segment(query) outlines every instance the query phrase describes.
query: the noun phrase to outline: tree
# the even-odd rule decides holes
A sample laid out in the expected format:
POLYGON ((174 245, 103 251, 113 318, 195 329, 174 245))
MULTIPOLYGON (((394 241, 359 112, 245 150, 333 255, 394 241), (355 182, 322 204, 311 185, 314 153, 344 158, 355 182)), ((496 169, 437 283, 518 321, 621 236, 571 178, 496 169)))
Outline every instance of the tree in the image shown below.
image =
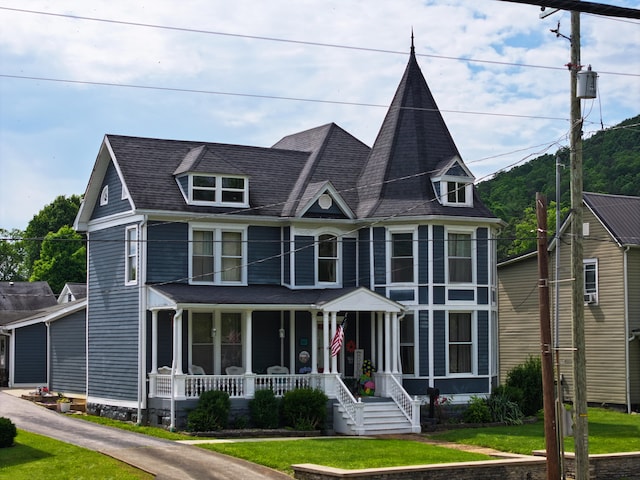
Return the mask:
POLYGON ((86 282, 86 250, 83 237, 69 226, 63 226, 55 233, 50 233, 45 236, 42 246, 40 257, 34 263, 30 281, 47 281, 54 293, 60 293, 67 282, 86 282))
POLYGON ((62 195, 57 197, 53 202, 47 205, 35 215, 29 223, 24 233, 24 249, 26 253, 25 264, 30 274, 33 274, 32 269, 36 260, 40 259, 42 243, 42 239, 51 232, 58 232, 61 227, 66 226, 72 227, 82 199, 79 195, 73 195, 68 198, 62 195))
POLYGON ((25 281, 28 277, 28 272, 24 262, 26 254, 21 241, 23 234, 20 230, 16 229, 9 231, 4 229, 0 229, 0 281, 25 281))

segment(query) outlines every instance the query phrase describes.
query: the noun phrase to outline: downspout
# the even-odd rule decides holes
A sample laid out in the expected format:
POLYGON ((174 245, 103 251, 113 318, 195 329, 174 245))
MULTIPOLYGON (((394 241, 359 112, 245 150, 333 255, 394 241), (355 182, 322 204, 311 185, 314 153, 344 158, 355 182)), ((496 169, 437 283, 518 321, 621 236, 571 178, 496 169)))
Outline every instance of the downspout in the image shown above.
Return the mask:
POLYGON ((146 406, 147 391, 146 380, 146 327, 147 323, 146 304, 146 288, 142 288, 146 283, 146 231, 147 219, 146 215, 144 219, 140 224, 138 238, 138 266, 139 306, 139 321, 138 344, 138 383, 137 416, 137 425, 142 425, 142 413, 146 406))
POLYGON ((176 357, 178 350, 178 337, 176 327, 176 319, 182 317, 183 309, 179 307, 176 311, 172 321, 173 345, 173 349, 171 373, 171 390, 170 413, 170 423, 169 430, 172 432, 176 430, 175 425, 175 377, 177 365, 177 357, 176 357))
POLYGON ((50 330, 50 322, 45 322, 46 330, 46 383, 49 390, 51 393, 52 386, 50 381, 51 369, 51 353, 50 330))
MULTIPOLYGON (((624 307, 625 333, 630 332, 629 327, 629 318, 628 271, 628 252, 630 248, 628 245, 623 252, 623 277, 624 307)), ((630 351, 629 344, 636 336, 632 334, 625 345, 625 358, 626 380, 627 413, 631 413, 631 394, 630 390, 631 386, 630 381, 630 351)))

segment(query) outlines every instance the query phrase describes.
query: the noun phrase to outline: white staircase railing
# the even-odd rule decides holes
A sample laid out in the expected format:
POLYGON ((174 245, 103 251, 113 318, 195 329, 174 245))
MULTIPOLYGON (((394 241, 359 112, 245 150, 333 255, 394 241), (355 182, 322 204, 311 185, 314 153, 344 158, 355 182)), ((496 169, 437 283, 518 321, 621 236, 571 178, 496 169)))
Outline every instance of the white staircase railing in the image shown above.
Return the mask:
POLYGON ((336 376, 335 387, 335 393, 336 399, 353 425, 352 426, 353 432, 358 435, 364 434, 364 405, 360 400, 355 398, 339 376, 336 376))
POLYGON ((396 377, 392 375, 387 376, 386 395, 393 400, 409 421, 415 434, 421 432, 420 417, 420 401, 412 398, 404 389, 396 377))

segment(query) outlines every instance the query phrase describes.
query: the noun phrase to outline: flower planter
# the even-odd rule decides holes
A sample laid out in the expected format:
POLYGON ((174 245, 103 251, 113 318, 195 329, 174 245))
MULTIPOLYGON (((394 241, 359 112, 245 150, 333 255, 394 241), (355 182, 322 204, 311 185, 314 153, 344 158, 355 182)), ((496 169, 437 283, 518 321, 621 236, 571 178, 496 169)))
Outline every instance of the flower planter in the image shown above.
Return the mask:
POLYGON ((66 413, 70 411, 71 407, 71 403, 69 402, 59 402, 58 405, 58 409, 60 413, 66 413))

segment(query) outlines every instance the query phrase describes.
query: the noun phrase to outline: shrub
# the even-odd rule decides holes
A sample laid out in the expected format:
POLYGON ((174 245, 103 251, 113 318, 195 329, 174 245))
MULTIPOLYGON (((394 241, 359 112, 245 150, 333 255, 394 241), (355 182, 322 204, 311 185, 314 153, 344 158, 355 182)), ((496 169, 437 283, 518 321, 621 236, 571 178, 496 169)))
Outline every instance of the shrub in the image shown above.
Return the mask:
POLYGON ((505 393, 497 392, 495 390, 486 402, 492 418, 492 421, 497 422, 501 422, 510 425, 517 425, 522 423, 523 414, 518 403, 511 400, 509 398, 505 393))
POLYGON ((206 391, 201 394, 197 407, 188 413, 187 422, 187 428, 191 431, 212 431, 226 428, 228 421, 231 404, 229 396, 226 392, 218 391, 206 391))
POLYGON ((0 448, 12 447, 14 439, 17 435, 17 430, 15 426, 12 421, 8 418, 4 417, 0 417, 0 448))
POLYGON ((319 389, 301 388, 286 392, 282 400, 282 411, 285 424, 297 430, 314 430, 324 428, 327 412, 327 407, 328 397, 319 389))
POLYGON ((515 367, 507 373, 505 385, 510 395, 519 396, 519 400, 511 397, 510 400, 518 402, 522 411, 525 416, 534 416, 543 406, 542 372, 541 361, 540 357, 530 357, 526 362, 515 367), (520 394, 515 393, 516 389, 520 391, 520 394))
POLYGON ((253 425, 257 428, 274 429, 279 426, 279 401, 271 389, 259 390, 255 392, 254 398, 249 401, 249 409, 253 425))
POLYGON ((487 423, 492 421, 491 413, 485 399, 477 396, 472 396, 469 404, 463 415, 463 421, 466 423, 487 423))

